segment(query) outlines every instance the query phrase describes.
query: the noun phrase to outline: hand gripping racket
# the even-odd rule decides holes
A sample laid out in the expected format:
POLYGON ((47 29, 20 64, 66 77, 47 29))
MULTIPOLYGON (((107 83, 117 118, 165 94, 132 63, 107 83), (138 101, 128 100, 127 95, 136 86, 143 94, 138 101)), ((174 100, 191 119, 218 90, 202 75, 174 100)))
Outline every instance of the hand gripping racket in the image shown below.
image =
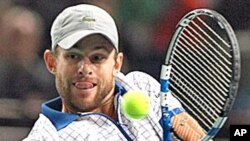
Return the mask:
POLYGON ((224 124, 236 97, 240 76, 240 53, 238 43, 233 29, 224 17, 215 11, 207 9, 196 9, 185 15, 176 26, 176 30, 168 47, 166 55, 165 64, 162 65, 160 81, 161 83, 161 99, 164 136, 164 141, 171 140, 171 136, 170 132, 171 126, 171 120, 169 116, 167 103, 169 91, 180 101, 184 108, 200 125, 207 134, 201 140, 209 140, 215 136, 224 124))

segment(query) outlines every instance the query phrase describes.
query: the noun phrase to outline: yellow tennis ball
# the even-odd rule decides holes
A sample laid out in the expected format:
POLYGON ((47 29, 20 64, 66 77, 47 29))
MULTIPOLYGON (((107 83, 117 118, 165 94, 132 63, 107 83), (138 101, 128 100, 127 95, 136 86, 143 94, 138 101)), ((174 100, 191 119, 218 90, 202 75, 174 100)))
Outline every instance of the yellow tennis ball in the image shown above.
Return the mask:
POLYGON ((122 102, 121 107, 126 117, 127 116, 129 118, 138 120, 141 119, 145 118, 149 113, 150 111, 150 101, 149 96, 144 93, 141 91, 129 91, 123 95, 123 99, 122 102))

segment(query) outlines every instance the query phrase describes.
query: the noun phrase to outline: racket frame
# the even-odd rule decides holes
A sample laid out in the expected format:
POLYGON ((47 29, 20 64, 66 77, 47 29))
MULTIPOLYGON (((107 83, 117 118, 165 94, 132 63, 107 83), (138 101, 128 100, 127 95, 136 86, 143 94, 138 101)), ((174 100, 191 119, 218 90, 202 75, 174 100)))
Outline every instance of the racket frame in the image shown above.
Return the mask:
POLYGON ((204 140, 208 140, 214 137, 219 131, 225 123, 227 119, 227 117, 232 107, 236 97, 239 84, 240 76, 240 55, 239 46, 234 31, 231 26, 228 22, 222 15, 215 11, 210 9, 195 9, 184 16, 179 22, 176 27, 176 29, 169 44, 168 48, 166 53, 165 64, 162 65, 160 81, 161 85, 161 101, 163 121, 167 123, 163 123, 163 132, 164 132, 163 136, 164 141, 168 141, 171 140, 171 131, 170 129, 172 125, 170 122, 172 121, 168 115, 169 111, 168 106, 166 103, 170 101, 167 100, 167 96, 170 92, 169 87, 169 82, 172 64, 171 63, 171 57, 174 52, 174 48, 177 41, 178 36, 182 33, 184 29, 192 20, 198 16, 203 15, 209 16, 210 17, 217 21, 220 27, 226 31, 230 41, 232 49, 233 71, 230 86, 227 102, 224 107, 221 116, 217 118, 210 130, 208 131, 206 136, 201 139, 204 140), (166 68, 168 68, 170 67, 169 71, 166 72, 166 68))

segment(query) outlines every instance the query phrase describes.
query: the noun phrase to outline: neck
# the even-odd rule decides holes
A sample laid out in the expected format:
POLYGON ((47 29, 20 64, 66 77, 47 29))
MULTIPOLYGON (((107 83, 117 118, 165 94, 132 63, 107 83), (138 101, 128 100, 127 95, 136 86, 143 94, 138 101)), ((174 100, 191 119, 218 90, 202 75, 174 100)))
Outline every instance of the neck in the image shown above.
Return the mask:
MULTIPOLYGON (((115 92, 114 87, 107 96, 103 98, 100 105, 94 109, 88 111, 88 112, 101 113, 105 114, 109 116, 113 119, 115 120, 117 119, 117 115, 116 114, 114 102, 115 98, 115 92)), ((76 113, 80 111, 81 112, 85 112, 87 111, 83 111, 80 109, 76 109, 69 106, 68 107, 66 106, 67 104, 65 106, 65 102, 63 102, 64 104, 62 106, 62 112, 76 113)), ((68 105, 70 105, 69 103, 68 105)))
POLYGON ((105 100, 103 100, 101 105, 102 105, 98 111, 105 114, 109 116, 113 119, 116 120, 117 115, 116 117, 116 115, 114 102, 115 98, 114 89, 111 94, 111 95, 108 96, 103 99, 105 100))
POLYGON ((113 96, 112 101, 112 102, 104 104, 103 106, 102 104, 101 113, 103 113, 109 116, 113 119, 116 120, 116 116, 117 118, 115 110, 114 101, 113 102, 114 98, 113 96))

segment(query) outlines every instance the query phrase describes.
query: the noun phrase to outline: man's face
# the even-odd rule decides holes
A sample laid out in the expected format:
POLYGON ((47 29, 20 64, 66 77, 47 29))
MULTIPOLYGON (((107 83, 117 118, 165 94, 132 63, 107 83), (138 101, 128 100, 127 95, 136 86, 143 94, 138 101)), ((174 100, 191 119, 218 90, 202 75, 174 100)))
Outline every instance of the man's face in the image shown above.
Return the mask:
POLYGON ((114 48, 107 39, 100 35, 91 35, 79 41, 75 46, 70 49, 66 50, 61 48, 57 48, 56 55, 52 57, 55 59, 46 59, 54 61, 51 66, 54 66, 53 74, 55 75, 56 79, 56 85, 58 92, 62 99, 63 103, 63 110, 66 112, 99 112, 100 107, 108 103, 113 102, 115 82, 115 76, 120 70, 122 62, 122 53, 117 54, 114 48))

